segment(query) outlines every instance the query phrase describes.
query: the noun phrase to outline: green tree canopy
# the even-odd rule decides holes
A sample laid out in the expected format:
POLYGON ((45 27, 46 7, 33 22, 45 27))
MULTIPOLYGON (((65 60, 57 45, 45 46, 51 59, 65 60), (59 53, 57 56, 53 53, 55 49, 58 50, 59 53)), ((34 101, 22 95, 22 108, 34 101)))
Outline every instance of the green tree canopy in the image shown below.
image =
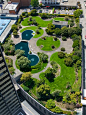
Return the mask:
POLYGON ((57 36, 61 35, 61 30, 58 28, 56 28, 55 31, 55 33, 57 36))
POLYGON ((32 72, 25 72, 27 73, 23 73, 21 78, 19 79, 22 81, 26 81, 30 80, 31 76, 32 76, 31 73, 32 72))
POLYGON ((61 28, 62 37, 63 36, 68 37, 68 28, 65 26, 61 28))
POLYGON ((38 10, 35 9, 31 10, 30 14, 31 12, 31 16, 36 16, 37 15, 37 11, 38 10))
POLYGON ((27 59, 29 58, 22 56, 17 60, 17 63, 22 71, 28 71, 28 70, 30 67, 30 60, 27 59))
POLYGON ((50 87, 48 85, 44 84, 40 85, 37 89, 37 94, 38 94, 40 98, 45 99, 50 95, 50 87))
POLYGON ((34 7, 38 7, 39 3, 38 0, 31 0, 31 5, 34 7))
POLYGON ((17 59, 18 59, 22 56, 24 56, 25 52, 24 50, 17 49, 15 52, 16 55, 17 53, 17 59))
POLYGON ((78 9, 75 11, 74 12, 74 16, 75 18, 79 18, 79 16, 84 12, 82 10, 78 9))
POLYGON ((71 57, 67 57, 69 58, 64 59, 64 62, 66 66, 72 66, 73 65, 73 61, 71 57))
POLYGON ((55 103, 53 99, 49 99, 51 100, 47 100, 47 102, 45 106, 46 108, 51 109, 55 108, 56 107, 55 103))
POLYGON ((62 109, 60 109, 57 105, 54 110, 55 113, 62 114, 63 113, 62 109))

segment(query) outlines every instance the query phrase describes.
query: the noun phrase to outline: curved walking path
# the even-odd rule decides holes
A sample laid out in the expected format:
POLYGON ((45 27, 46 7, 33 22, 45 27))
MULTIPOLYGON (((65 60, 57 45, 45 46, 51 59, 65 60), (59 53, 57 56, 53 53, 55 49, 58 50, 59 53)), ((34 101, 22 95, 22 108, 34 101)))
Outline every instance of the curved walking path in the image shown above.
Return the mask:
MULTIPOLYGON (((55 50, 51 51, 44 51, 39 48, 36 44, 37 40, 42 37, 45 36, 50 36, 48 35, 47 34, 45 30, 47 28, 43 27, 45 28, 41 28, 45 31, 44 32, 42 36, 37 38, 33 38, 29 41, 27 41, 29 44, 29 48, 32 52, 37 54, 37 52, 43 52, 48 55, 49 59, 48 57, 48 63, 46 67, 41 71, 37 73, 32 74, 32 77, 38 79, 39 79, 39 77, 40 73, 46 71, 44 70, 48 70, 46 69, 51 66, 50 63, 50 58, 52 54, 56 52, 61 51, 61 48, 64 47, 67 53, 71 53, 72 51, 72 43, 73 43, 71 39, 67 39, 67 41, 62 41, 61 37, 60 39, 59 37, 60 43, 60 47, 55 50)), ((13 58, 13 66, 15 70, 14 78, 15 77, 16 77, 22 74, 22 72, 18 69, 17 69, 15 64, 16 58, 16 56, 7 56, 10 57, 12 60, 13 58)), ((12 35, 12 38, 11 38, 15 44, 19 43, 21 40, 21 34, 22 33, 18 32, 19 33, 19 37, 18 38, 14 38, 12 35)), ((22 28, 25 28, 30 26, 22 26, 22 28)))

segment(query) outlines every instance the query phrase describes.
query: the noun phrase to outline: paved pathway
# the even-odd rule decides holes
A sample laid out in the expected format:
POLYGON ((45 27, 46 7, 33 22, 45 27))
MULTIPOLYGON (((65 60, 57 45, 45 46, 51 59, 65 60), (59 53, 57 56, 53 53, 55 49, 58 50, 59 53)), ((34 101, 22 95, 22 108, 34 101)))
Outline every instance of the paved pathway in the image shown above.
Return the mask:
MULTIPOLYGON (((59 37, 60 43, 60 47, 55 50, 51 51, 44 51, 39 48, 36 44, 37 40, 41 37, 37 38, 32 38, 29 42, 28 40, 29 45, 29 49, 34 53, 37 54, 37 52, 43 52, 48 55, 49 59, 48 57, 48 64, 47 65, 41 72, 35 73, 31 76, 34 78, 39 79, 39 75, 40 73, 45 71, 45 69, 46 71, 49 66, 50 68, 50 58, 52 54, 56 52, 61 51, 61 49, 60 51, 61 47, 64 47, 65 48, 67 53, 71 53, 72 51, 72 45, 73 43, 71 39, 70 38, 66 40, 68 41, 62 41, 61 37, 60 39, 59 37)), ((9 56, 12 60, 13 58, 13 66, 15 69, 15 73, 14 77, 16 77, 20 75, 21 73, 22 75, 22 72, 16 68, 15 64, 16 58, 16 56, 9 56)), ((19 33, 19 37, 18 38, 14 38, 12 34, 12 38, 11 38, 15 44, 19 43, 21 40, 21 34, 22 33, 18 32, 19 33)), ((41 28, 44 30, 44 34, 40 37, 46 36, 50 36, 48 35, 47 34, 45 30, 47 28, 43 27, 45 28, 41 28)), ((22 26, 22 28, 29 27, 27 26, 22 26)))

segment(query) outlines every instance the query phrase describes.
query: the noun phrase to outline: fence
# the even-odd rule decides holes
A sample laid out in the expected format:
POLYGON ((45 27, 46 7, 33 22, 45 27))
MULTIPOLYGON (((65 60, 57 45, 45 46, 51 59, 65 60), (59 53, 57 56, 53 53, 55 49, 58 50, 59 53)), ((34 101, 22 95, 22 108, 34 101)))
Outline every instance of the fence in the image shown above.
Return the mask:
POLYGON ((33 105, 34 109, 35 108, 44 115, 67 115, 65 114, 60 114, 54 113, 49 110, 42 105, 33 98, 26 92, 22 89, 20 85, 18 85, 18 86, 20 90, 20 92, 31 105, 33 105))

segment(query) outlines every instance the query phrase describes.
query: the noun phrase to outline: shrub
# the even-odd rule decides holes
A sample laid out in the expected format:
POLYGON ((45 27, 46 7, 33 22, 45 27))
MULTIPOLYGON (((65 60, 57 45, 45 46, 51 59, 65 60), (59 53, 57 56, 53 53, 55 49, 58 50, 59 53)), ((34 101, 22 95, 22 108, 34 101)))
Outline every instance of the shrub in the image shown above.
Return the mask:
POLYGON ((65 57, 65 53, 61 52, 58 52, 58 57, 60 58, 64 58, 65 57))
POLYGON ((73 61, 71 57, 67 57, 69 58, 64 59, 64 62, 66 66, 72 66, 73 65, 73 61))
POLYGON ((32 15, 30 16, 37 16, 38 14, 37 15, 37 11, 38 10, 35 9, 31 10, 30 14, 32 15))
POLYGON ((75 48, 77 46, 79 46, 79 40, 75 40, 73 43, 72 47, 75 48))
POLYGON ((66 41, 67 39, 64 35, 62 38, 63 41, 66 41))
POLYGON ((13 67, 10 67, 9 70, 10 74, 13 75, 15 70, 13 67))
POLYGON ((29 88, 23 84, 21 84, 21 86, 27 93, 29 90, 29 88))
POLYGON ((57 37, 53 37, 56 42, 58 40, 57 37))
POLYGON ((53 45, 50 47, 53 49, 55 49, 55 46, 53 45))
POLYGON ((65 16, 65 20, 68 21, 69 19, 69 17, 67 16, 65 16))
POLYGON ((57 105, 54 110, 55 113, 62 114, 63 113, 62 109, 60 109, 57 105))
POLYGON ((32 21, 32 16, 29 16, 29 21, 32 21))
POLYGON ((47 102, 45 106, 47 108, 50 110, 51 110, 51 109, 56 107, 54 100, 50 99, 51 100, 47 100, 47 102))
POLYGON ((63 47, 62 46, 61 51, 65 51, 65 48, 63 47))
POLYGON ((48 17, 46 13, 41 13, 40 17, 41 15, 41 18, 46 19, 44 18, 48 18, 48 17))
POLYGON ((35 32, 38 34, 39 34, 39 28, 38 30, 37 28, 35 32))

